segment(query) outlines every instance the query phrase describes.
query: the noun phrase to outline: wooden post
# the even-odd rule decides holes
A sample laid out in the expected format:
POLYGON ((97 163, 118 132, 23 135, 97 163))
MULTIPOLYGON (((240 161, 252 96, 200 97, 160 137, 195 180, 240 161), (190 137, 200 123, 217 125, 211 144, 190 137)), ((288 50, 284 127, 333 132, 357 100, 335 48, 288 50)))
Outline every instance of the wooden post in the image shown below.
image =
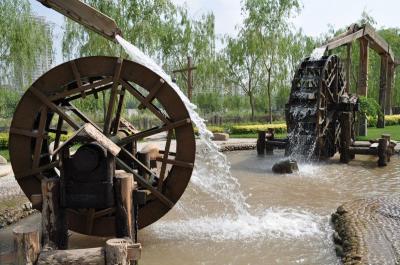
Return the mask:
MULTIPOLYGON (((360 59, 359 72, 358 83, 357 94, 360 96, 367 96, 368 86, 368 49, 369 43, 368 45, 368 40, 364 38, 360 38, 360 59)), ((358 135, 362 136, 366 136, 367 134, 367 122, 366 117, 359 115, 358 119, 359 121, 359 126, 358 135)))
POLYGON ((351 156, 349 151, 351 142, 351 113, 347 112, 343 112, 340 116, 341 135, 340 136, 341 145, 340 154, 340 161, 343 163, 347 163, 351 160, 351 156))
POLYGON ((274 139, 274 130, 272 129, 268 129, 267 138, 266 136, 265 150, 267 155, 273 155, 274 147, 275 146, 269 145, 266 143, 269 141, 275 140, 274 139))
POLYGON ((13 229, 14 240, 15 260, 15 265, 27 265, 25 264, 31 265, 36 264, 36 262, 40 252, 40 246, 39 233, 37 228, 32 226, 19 226, 13 229))
POLYGON ((351 77, 350 72, 351 74, 351 59, 352 43, 348 43, 347 46, 347 50, 346 67, 346 85, 345 90, 348 94, 350 91, 350 83, 351 77))
POLYGON ((387 157, 386 158, 387 162, 390 162, 390 157, 395 153, 392 153, 392 149, 390 148, 391 144, 391 135, 389 134, 382 134, 381 137, 382 138, 386 140, 387 142, 387 155, 386 153, 387 157))
POLYGON ((258 131, 257 149, 258 156, 259 155, 264 155, 265 151, 266 141, 266 135, 265 131, 258 131))
POLYGON ((125 239, 110 239, 106 241, 105 251, 106 261, 106 265, 116 265, 114 264, 123 265, 129 265, 128 254, 128 247, 129 241, 125 239))
POLYGON ((115 216, 116 224, 116 236, 119 238, 127 237, 132 238, 132 213, 133 209, 132 204, 133 180, 133 175, 129 173, 123 172, 118 172, 115 177, 114 186, 115 184, 116 207, 116 218, 115 216))
POLYGON ((381 108, 381 113, 378 115, 377 128, 384 128, 385 124, 384 118, 385 112, 386 98, 387 82, 388 70, 387 72, 388 66, 388 56, 384 53, 381 57, 380 79, 379 104, 381 108))
POLYGON ((388 65, 388 71, 387 80, 386 93, 385 112, 386 115, 392 115, 392 94, 394 78, 394 71, 395 67, 394 63, 390 62, 388 65))
POLYGON ((387 164, 387 151, 388 143, 386 139, 382 138, 379 139, 378 152, 378 158, 379 156, 378 162, 378 166, 381 167, 386 166, 387 164))
MULTIPOLYGON (((150 168, 150 158, 149 153, 145 153, 137 152, 137 156, 139 161, 145 166, 149 168, 150 168)), ((138 169, 138 174, 142 176, 142 177, 148 181, 149 181, 150 175, 148 172, 139 166, 138 169)))
POLYGON ((68 228, 66 218, 66 214, 65 209, 60 207, 60 182, 58 178, 43 178, 41 185, 42 189, 43 202, 42 207, 42 242, 44 248, 49 247, 55 249, 67 249, 68 245, 68 228))

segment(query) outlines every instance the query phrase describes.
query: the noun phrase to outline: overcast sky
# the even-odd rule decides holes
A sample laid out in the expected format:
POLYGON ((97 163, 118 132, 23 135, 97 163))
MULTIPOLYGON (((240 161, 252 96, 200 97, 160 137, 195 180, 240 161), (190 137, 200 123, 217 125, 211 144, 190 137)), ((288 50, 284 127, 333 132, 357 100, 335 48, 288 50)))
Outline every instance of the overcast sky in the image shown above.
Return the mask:
MULTIPOLYGON (((303 4, 301 12, 293 21, 295 27, 302 28, 305 34, 315 37, 327 32, 329 24, 336 28, 344 27, 358 20, 364 10, 374 17, 378 24, 377 27, 400 27, 399 11, 400 9, 400 0, 301 0, 303 4)), ((174 3, 187 6, 190 14, 193 18, 200 18, 203 13, 208 12, 213 12, 215 16, 216 34, 223 35, 227 34, 232 35, 236 35, 236 26, 242 24, 241 7, 241 0, 172 0, 174 3)), ((35 13, 45 17, 50 21, 56 24, 56 29, 55 46, 57 50, 56 60, 56 64, 62 63, 62 59, 59 51, 61 48, 61 35, 63 24, 63 17, 54 11, 44 7, 35 0, 29 0, 32 4, 35 13)))

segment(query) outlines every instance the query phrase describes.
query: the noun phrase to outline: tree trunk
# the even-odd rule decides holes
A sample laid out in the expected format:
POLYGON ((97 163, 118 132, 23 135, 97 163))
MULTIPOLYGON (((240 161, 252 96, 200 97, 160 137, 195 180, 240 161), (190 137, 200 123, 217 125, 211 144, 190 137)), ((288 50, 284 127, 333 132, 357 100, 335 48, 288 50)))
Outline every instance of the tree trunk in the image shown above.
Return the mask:
POLYGON ((254 101, 253 94, 250 90, 248 94, 249 96, 251 108, 251 121, 254 121, 254 101))
POLYGON ((268 97, 269 113, 269 121, 272 125, 272 112, 271 95, 271 86, 270 88, 271 80, 271 70, 272 70, 270 66, 267 71, 268 73, 267 89, 268 97))

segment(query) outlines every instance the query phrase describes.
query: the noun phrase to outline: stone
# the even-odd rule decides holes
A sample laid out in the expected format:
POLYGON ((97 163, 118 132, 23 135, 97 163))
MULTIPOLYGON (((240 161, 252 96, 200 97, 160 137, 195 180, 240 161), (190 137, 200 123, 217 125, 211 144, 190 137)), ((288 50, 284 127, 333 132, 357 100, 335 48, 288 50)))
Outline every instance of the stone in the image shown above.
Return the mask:
POLYGON ((288 173, 292 173, 298 171, 298 166, 296 161, 291 159, 286 159, 279 161, 273 165, 272 170, 274 173, 283 174, 288 173))
POLYGON ((6 165, 7 164, 7 160, 2 156, 0 154, 0 165, 6 165))
POLYGON ((213 133, 213 140, 216 141, 225 141, 229 140, 229 134, 225 133, 213 133))

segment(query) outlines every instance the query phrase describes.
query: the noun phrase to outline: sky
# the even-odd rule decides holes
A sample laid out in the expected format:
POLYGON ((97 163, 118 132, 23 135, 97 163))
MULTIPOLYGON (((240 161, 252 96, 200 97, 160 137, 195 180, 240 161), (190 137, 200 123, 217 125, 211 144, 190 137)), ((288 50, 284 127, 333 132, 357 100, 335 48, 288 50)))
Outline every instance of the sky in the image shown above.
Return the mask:
MULTIPOLYGON (((293 19, 293 23, 296 28, 301 28, 306 35, 316 37, 328 31, 330 24, 335 28, 341 28, 349 25, 358 20, 365 9, 377 22, 377 28, 386 27, 400 27, 400 23, 398 11, 400 8, 400 0, 301 0, 303 7, 299 15, 293 19)), ((202 14, 209 12, 213 12, 215 16, 215 20, 216 33, 221 36, 228 34, 235 37, 237 27, 242 23, 243 19, 241 15, 241 0, 172 0, 174 3, 187 6, 191 17, 196 18, 200 18, 202 14)), ((55 65, 62 62, 61 50, 62 32, 64 25, 63 16, 50 9, 43 6, 35 0, 29 0, 35 13, 45 17, 49 21, 55 24, 55 44, 56 52, 55 65)))

